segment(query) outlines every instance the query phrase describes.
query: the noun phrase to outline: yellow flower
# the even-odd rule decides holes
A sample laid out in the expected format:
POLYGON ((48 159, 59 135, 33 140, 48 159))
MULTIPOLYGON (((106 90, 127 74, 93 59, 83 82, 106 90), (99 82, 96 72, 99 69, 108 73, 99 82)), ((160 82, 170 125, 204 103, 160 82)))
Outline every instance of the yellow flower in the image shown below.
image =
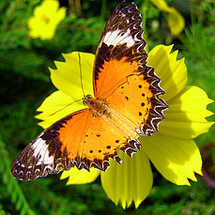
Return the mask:
MULTIPOLYGON (((166 93, 163 97, 168 104, 169 108, 165 113, 165 119, 160 125, 159 131, 156 131, 151 137, 141 137, 142 148, 131 158, 121 151, 118 152, 120 157, 124 162, 120 165, 110 158, 110 168, 104 172, 91 168, 89 172, 85 170, 80 171, 76 168, 62 172, 61 179, 69 178, 67 185, 89 183, 93 181, 101 174, 101 179, 102 185, 109 198, 116 204, 120 201, 123 208, 129 207, 133 200, 136 208, 146 198, 150 191, 153 183, 153 178, 149 160, 151 161, 160 173, 168 180, 178 185, 189 185, 189 179, 196 181, 195 173, 201 174, 202 161, 198 148, 192 139, 201 134, 207 132, 209 128, 213 123, 206 120, 205 117, 210 116, 212 113, 206 109, 207 105, 212 102, 203 90, 197 87, 191 86, 186 86, 187 78, 187 69, 183 59, 177 61, 177 51, 171 53, 172 46, 168 46, 158 45, 149 53, 148 64, 154 67, 157 74, 162 80, 161 86, 166 93)), ((93 95, 92 73, 93 69, 94 55, 86 53, 80 53, 74 52, 70 54, 64 54, 65 62, 55 62, 57 69, 50 69, 52 82, 59 90, 48 97, 37 110, 43 112, 36 117, 43 120, 40 124, 44 129, 57 120, 73 112, 84 108, 85 107, 82 103, 74 102, 81 98, 83 94, 82 83, 85 94, 89 94, 93 95), (80 67, 81 65, 82 77, 80 77, 80 67)))
POLYGON ((65 18, 66 14, 66 8, 59 8, 59 2, 56 0, 46 0, 41 4, 43 5, 37 6, 34 10, 34 16, 29 19, 28 22, 29 30, 30 28, 29 35, 33 38, 39 38, 43 40, 48 40, 53 38, 58 24, 65 18))
POLYGON ((169 7, 165 1, 166 0, 151 0, 152 3, 160 9, 160 10, 165 12, 168 13, 167 21, 172 35, 176 36, 180 34, 183 30, 185 26, 185 21, 182 15, 175 9, 171 7, 169 7))

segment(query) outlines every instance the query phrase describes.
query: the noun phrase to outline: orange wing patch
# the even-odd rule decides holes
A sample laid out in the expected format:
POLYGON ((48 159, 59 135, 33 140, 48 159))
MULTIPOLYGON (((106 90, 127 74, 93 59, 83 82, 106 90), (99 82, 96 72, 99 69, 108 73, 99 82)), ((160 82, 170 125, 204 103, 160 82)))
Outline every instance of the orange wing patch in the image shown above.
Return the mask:
POLYGON ((79 153, 78 149, 78 145, 82 141, 82 136, 76 135, 75 132, 78 134, 85 131, 86 125, 82 123, 90 122, 90 118, 89 109, 84 109, 69 115, 54 123, 53 125, 46 129, 27 146, 20 154, 14 162, 12 166, 11 171, 12 175, 18 179, 23 180, 34 180, 39 177, 45 177, 48 173, 56 174, 60 171, 64 170, 68 170, 72 167, 79 164, 76 160, 69 159, 69 155, 71 154, 79 153), (69 144, 72 140, 74 148, 68 148, 71 146, 69 144))
POLYGON ((103 98, 107 98, 117 87, 126 82, 126 77, 131 74, 135 74, 139 66, 139 62, 133 61, 134 62, 129 62, 127 58, 128 57, 123 57, 123 58, 119 60, 115 59, 111 59, 108 61, 104 61, 102 67, 99 72, 98 77, 99 81, 98 81, 96 86, 94 86, 94 89, 96 89, 95 93, 95 97, 103 98))
POLYGON ((129 75, 126 82, 117 88, 106 100, 108 105, 115 111, 120 115, 122 115, 127 118, 132 122, 129 126, 135 125, 134 127, 135 131, 141 135, 150 136, 158 127, 160 121, 164 118, 163 114, 163 110, 167 107, 163 101, 163 100, 157 98, 157 95, 164 93, 158 88, 159 79, 154 76, 150 77, 150 73, 154 73, 153 68, 147 66, 148 70, 147 74, 140 73, 133 75, 129 75))
POLYGON ((79 169, 83 169, 83 168, 88 170, 92 167, 105 171, 109 165, 108 161, 110 157, 117 161, 119 164, 121 161, 117 154, 116 149, 126 149, 126 153, 130 156, 140 148, 140 143, 134 138, 138 136, 135 131, 131 130, 130 135, 121 128, 119 124, 123 122, 114 121, 114 114, 109 115, 101 117, 94 115, 90 109, 89 109, 83 113, 82 116, 76 116, 66 122, 66 126, 62 126, 59 131, 59 141, 63 143, 60 151, 66 151, 68 155, 68 159, 71 160, 73 167, 74 165, 79 169))

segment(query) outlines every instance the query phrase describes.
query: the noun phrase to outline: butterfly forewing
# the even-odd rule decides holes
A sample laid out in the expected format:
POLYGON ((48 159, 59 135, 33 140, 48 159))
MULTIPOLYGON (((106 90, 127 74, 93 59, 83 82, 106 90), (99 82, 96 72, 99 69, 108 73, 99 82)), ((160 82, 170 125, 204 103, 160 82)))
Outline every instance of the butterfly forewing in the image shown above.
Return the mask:
POLYGON ((131 74, 135 74, 140 66, 145 66, 147 57, 145 50, 145 46, 146 44, 142 36, 143 34, 143 30, 141 26, 142 22, 142 18, 140 13, 135 4, 133 3, 127 6, 120 10, 121 4, 119 4, 110 17, 102 34, 102 36, 98 46, 95 60, 94 71, 94 86, 95 96, 105 98, 109 96, 120 84, 125 83, 127 76, 131 74))
POLYGON ((135 129, 140 135, 149 136, 157 129, 159 124, 164 117, 163 112, 167 107, 167 106, 163 100, 157 97, 165 92, 160 88, 160 80, 156 75, 153 68, 147 65, 147 54, 145 50, 146 43, 143 38, 142 19, 141 15, 135 4, 133 3, 120 10, 122 2, 116 8, 108 21, 101 38, 96 55, 94 69, 94 84, 95 96, 106 100, 110 107, 114 109, 122 117, 126 117, 135 124, 135 129))

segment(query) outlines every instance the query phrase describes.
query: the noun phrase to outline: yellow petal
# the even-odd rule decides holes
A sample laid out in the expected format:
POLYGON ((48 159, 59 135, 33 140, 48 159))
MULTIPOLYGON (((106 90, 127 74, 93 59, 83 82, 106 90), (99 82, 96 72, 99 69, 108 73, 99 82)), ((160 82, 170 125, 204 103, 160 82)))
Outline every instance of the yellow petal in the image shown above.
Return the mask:
POLYGON ((119 200, 121 203, 123 208, 129 207, 133 200, 136 208, 137 208, 142 201, 147 197, 151 189, 153 180, 152 175, 151 169, 149 161, 144 152, 144 150, 140 155, 140 152, 136 153, 133 158, 127 157, 129 156, 120 151, 119 155, 123 162, 121 165, 110 159, 110 168, 105 173, 101 172, 101 179, 102 185, 108 197, 118 206, 119 200))
POLYGON ((149 137, 150 138, 144 137, 141 138, 142 149, 146 154, 152 162, 158 171, 162 174, 164 178, 178 185, 190 185, 188 178, 196 182, 195 172, 201 175, 201 171, 202 163, 201 156, 199 150, 194 141, 190 140, 184 140, 171 137, 158 132, 149 137))
POLYGON ((184 59, 177 60, 177 56, 178 52, 176 51, 172 53, 171 52, 173 45, 169 46, 159 45, 150 51, 147 64, 150 65, 154 67, 156 73, 160 78, 162 80, 161 85, 165 92, 165 96, 163 97, 168 103, 168 99, 169 100, 175 96, 183 89, 187 82, 187 68, 184 62, 184 59))
POLYGON ((67 181, 66 185, 77 184, 84 184, 93 182, 99 175, 100 173, 100 171, 96 169, 92 168, 90 168, 90 172, 84 169, 80 170, 79 170, 75 167, 73 168, 72 168, 68 171, 64 171, 61 176, 60 179, 62 180, 69 177, 68 181, 67 181))
POLYGON ((151 1, 156 7, 162 11, 169 12, 169 8, 170 8, 167 3, 163 0, 151 0, 151 1))
POLYGON ((75 100, 78 100, 83 98, 86 94, 94 95, 93 88, 93 77, 92 79, 93 70, 94 56, 93 54, 78 52, 73 52, 69 54, 63 54, 64 59, 65 57, 65 62, 55 62, 55 64, 57 68, 56 70, 50 68, 52 82, 59 90, 70 96, 75 100))
POLYGON ((37 110, 39 112, 43 112, 34 117, 38 119, 44 120, 42 122, 38 123, 41 127, 46 128, 58 120, 76 111, 86 108, 86 107, 87 106, 83 105, 82 100, 80 100, 76 102, 69 96, 60 91, 56 91, 49 96, 44 100, 42 104, 37 110))
POLYGON ((63 7, 59 8, 59 9, 54 17, 55 18, 55 22, 58 24, 65 18, 66 12, 66 8, 64 7, 63 7))
POLYGON ((42 3, 41 7, 42 6, 41 8, 43 9, 43 12, 46 12, 47 16, 52 17, 54 16, 59 8, 59 1, 55 0, 46 0, 42 3))
POLYGON ((178 11, 173 8, 171 8, 168 15, 167 19, 168 25, 170 29, 172 35, 176 36, 180 34, 183 30, 185 26, 185 21, 183 17, 178 11))
POLYGON ((73 53, 63 55, 66 61, 67 62, 55 62, 57 69, 55 70, 50 68, 51 76, 52 81, 55 86, 61 90, 55 92, 45 99, 41 106, 36 111, 43 112, 35 117, 44 121, 38 124, 44 128, 46 128, 56 121, 76 111, 86 108, 83 102, 82 98, 87 94, 94 95, 93 89, 92 76, 93 65, 94 59, 94 55, 86 53, 73 52, 73 53))
POLYGON ((207 110, 207 105, 212 102, 204 91, 198 87, 193 86, 189 88, 187 85, 183 91, 174 98, 168 101, 169 109, 165 113, 165 120, 161 123, 160 127, 159 132, 173 137, 184 139, 194 138, 199 135, 208 131, 213 122, 208 122, 205 118, 213 114, 207 110))
POLYGON ((167 3, 163 0, 151 0, 152 3, 157 6, 158 10, 159 8, 160 10, 168 13, 167 21, 172 35, 176 36, 180 34, 181 33, 185 26, 185 21, 182 15, 175 9, 171 7, 169 7, 167 3))

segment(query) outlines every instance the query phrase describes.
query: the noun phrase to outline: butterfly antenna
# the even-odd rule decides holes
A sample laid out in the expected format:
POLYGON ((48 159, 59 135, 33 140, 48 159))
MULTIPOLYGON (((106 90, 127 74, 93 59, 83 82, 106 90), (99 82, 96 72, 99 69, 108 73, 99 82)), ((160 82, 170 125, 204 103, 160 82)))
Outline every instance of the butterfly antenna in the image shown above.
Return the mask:
POLYGON ((79 60, 80 74, 80 80, 81 78, 80 82, 81 80, 81 86, 83 95, 83 99, 86 95, 84 91, 83 78, 83 76, 81 64, 81 57, 79 51, 78 53, 79 60))
MULTIPOLYGON (((81 57, 79 51, 78 53, 79 62, 80 72, 80 77, 81 87, 83 95, 83 98, 85 97, 84 87, 83 82, 83 76, 81 64, 81 57)), ((68 104, 64 107, 59 110, 56 111, 50 114, 50 116, 54 115, 59 112, 63 110, 69 106, 75 103, 76 102, 78 102, 82 100, 82 99, 77 99, 79 100, 76 100, 68 104)))
POLYGON ((50 116, 54 115, 59 112, 63 110, 69 106, 75 103, 75 102, 79 102, 83 100, 81 99, 77 99, 79 100, 76 100, 68 104, 62 108, 50 114, 50 116))

